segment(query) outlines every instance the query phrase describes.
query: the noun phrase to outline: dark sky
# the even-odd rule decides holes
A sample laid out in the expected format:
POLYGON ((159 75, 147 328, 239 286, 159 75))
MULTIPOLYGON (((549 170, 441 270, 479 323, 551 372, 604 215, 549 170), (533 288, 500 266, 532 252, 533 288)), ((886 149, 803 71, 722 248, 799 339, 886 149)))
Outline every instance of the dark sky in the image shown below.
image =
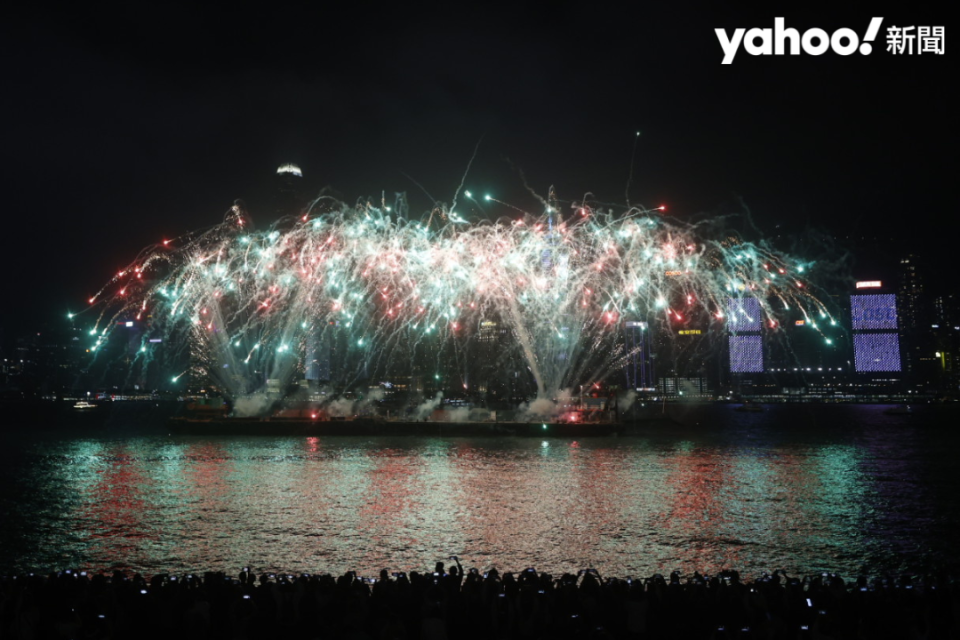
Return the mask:
POLYGON ((143 247, 162 238, 217 223, 235 198, 246 198, 261 227, 270 217, 262 213, 277 164, 296 161, 314 191, 329 185, 347 201, 406 190, 416 213, 430 208, 430 196, 449 203, 477 143, 481 142, 467 186, 534 209, 516 169, 542 194, 553 184, 562 198, 577 198, 588 190, 606 202, 623 203, 636 131, 640 131, 629 198, 635 203, 669 206, 669 214, 682 218, 749 210, 760 230, 799 235, 812 228, 841 237, 851 233, 896 236, 907 246, 919 245, 938 270, 948 272, 957 230, 957 127, 946 102, 958 78, 946 11, 924 3, 903 4, 897 15, 876 11, 885 20, 871 56, 751 57, 741 50, 732 65, 724 65, 714 28, 772 28, 776 15, 797 29, 850 27, 862 36, 874 12, 769 9, 761 3, 706 3, 700 11, 674 3, 631 3, 629 10, 601 3, 518 2, 507 8, 446 3, 430 8, 395 2, 386 9, 325 2, 305 9, 264 2, 257 10, 209 8, 173 9, 166 3, 130 3, 124 11, 98 12, 89 7, 21 9, 0 24, 2 58, 3 266, 6 275, 0 325, 8 337, 76 308, 143 247), (883 50, 889 25, 945 25, 946 55, 894 56, 883 50))

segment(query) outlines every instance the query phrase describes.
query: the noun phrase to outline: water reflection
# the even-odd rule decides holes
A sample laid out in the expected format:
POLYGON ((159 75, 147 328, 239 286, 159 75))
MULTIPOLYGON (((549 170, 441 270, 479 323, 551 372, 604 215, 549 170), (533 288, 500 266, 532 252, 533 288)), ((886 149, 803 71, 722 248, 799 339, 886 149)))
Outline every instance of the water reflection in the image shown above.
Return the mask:
POLYGON ((91 467, 78 473, 79 494, 85 498, 70 520, 78 537, 87 541, 87 554, 97 558, 125 559, 138 564, 144 562, 144 550, 159 541, 158 530, 149 522, 146 527, 141 521, 141 514, 148 510, 154 493, 154 479, 142 465, 138 464, 124 445, 108 448, 97 447, 95 443, 89 443, 89 449, 101 449, 101 453, 83 456, 91 463, 91 467))
POLYGON ((16 569, 64 567, 191 571, 213 568, 233 571, 243 565, 286 571, 355 569, 370 576, 381 568, 404 570, 427 567, 454 554, 478 568, 535 566, 557 572, 593 567, 615 575, 736 568, 745 571, 782 568, 797 572, 919 569, 956 562, 950 536, 957 523, 957 480, 943 448, 956 444, 956 437, 935 429, 879 421, 847 429, 791 432, 789 422, 774 431, 750 414, 725 429, 661 431, 642 438, 569 440, 553 439, 484 440, 304 438, 175 438, 26 440, 4 454, 3 505, 9 516, 0 527, 0 561, 16 569))

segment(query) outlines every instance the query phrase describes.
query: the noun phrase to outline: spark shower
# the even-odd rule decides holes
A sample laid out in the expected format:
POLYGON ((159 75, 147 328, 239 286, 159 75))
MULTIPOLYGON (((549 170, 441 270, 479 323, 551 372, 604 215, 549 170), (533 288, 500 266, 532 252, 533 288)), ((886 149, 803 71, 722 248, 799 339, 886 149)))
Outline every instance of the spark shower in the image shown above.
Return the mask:
MULTIPOLYGON (((317 344, 341 344, 341 387, 386 370, 420 352, 459 351, 484 323, 495 323, 507 337, 503 350, 522 360, 539 400, 556 398, 570 388, 604 379, 633 354, 622 338, 623 323, 640 320, 654 332, 694 318, 723 334, 740 322, 763 322, 773 330, 782 311, 800 312, 814 330, 829 314, 806 279, 813 264, 775 252, 766 242, 751 243, 724 229, 720 220, 687 225, 656 210, 598 207, 584 201, 561 205, 551 196, 534 215, 487 196, 483 205, 510 213, 494 221, 468 222, 455 207, 439 206, 418 220, 406 217, 400 207, 366 201, 352 207, 323 196, 302 216, 284 218, 259 231, 240 203, 232 207, 220 225, 146 248, 88 301, 100 313, 91 334, 93 351, 104 346, 119 323, 136 322, 146 325, 133 365, 143 367, 173 349, 189 349, 190 366, 203 371, 233 400, 262 391, 269 379, 285 385, 300 375, 317 344)), ((482 204, 464 192, 475 211, 482 204)))

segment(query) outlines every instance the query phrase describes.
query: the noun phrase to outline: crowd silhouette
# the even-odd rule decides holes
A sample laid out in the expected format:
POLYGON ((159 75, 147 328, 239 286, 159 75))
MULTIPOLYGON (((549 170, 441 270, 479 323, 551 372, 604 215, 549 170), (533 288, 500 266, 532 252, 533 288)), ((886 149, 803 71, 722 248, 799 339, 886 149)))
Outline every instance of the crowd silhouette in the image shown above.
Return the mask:
POLYGON ((960 611, 960 591, 946 575, 844 579, 835 574, 794 577, 781 570, 743 581, 736 571, 704 574, 611 578, 592 568, 556 576, 530 568, 517 572, 464 570, 455 555, 450 566, 438 562, 433 571, 392 573, 385 569, 369 577, 350 571, 343 574, 258 574, 246 566, 235 576, 219 572, 179 575, 157 574, 148 579, 139 574, 63 571, 50 574, 0 575, 0 638, 21 640, 138 638, 144 640, 345 638, 350 640, 537 639, 623 638, 628 639, 810 639, 960 638, 955 610, 960 611))

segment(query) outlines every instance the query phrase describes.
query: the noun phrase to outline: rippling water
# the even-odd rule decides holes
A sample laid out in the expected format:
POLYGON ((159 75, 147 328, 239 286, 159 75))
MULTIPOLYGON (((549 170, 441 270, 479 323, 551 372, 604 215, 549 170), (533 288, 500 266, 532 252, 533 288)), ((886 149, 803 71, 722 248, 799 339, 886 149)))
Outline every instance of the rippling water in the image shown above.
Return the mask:
POLYGON ((958 406, 925 406, 912 416, 885 416, 882 406, 777 406, 764 413, 737 413, 724 406, 671 408, 683 425, 654 427, 642 437, 582 439, 439 439, 419 438, 187 437, 162 434, 13 434, 8 426, 0 453, 0 567, 19 570, 128 568, 147 572, 255 569, 282 571, 424 569, 456 553, 467 566, 521 569, 530 565, 555 572, 594 566, 610 576, 734 568, 749 572, 782 567, 797 572, 957 569, 960 553, 951 545, 960 522, 958 406))

